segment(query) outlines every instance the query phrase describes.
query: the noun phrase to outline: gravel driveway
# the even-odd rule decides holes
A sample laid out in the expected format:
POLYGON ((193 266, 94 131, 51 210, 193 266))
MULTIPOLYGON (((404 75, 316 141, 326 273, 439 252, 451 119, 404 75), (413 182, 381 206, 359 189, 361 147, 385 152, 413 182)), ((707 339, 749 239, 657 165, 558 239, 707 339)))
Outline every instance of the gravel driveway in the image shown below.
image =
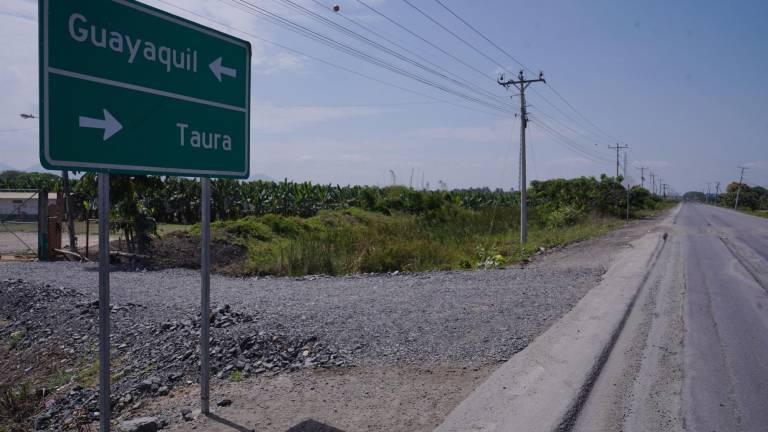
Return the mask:
MULTIPOLYGON (((299 339, 314 337, 359 368, 335 378, 302 371, 333 385, 342 398, 329 398, 319 393, 313 413, 346 430, 429 430, 479 382, 478 377, 491 373, 497 363, 507 360, 568 311, 597 283, 617 252, 629 242, 653 228, 653 220, 630 224, 605 236, 538 256, 530 266, 499 270, 334 277, 278 278, 233 278, 214 275, 211 282, 213 307, 229 305, 233 312, 248 314, 261 329, 299 339), (381 370, 395 370, 400 384, 390 386, 382 395, 394 400, 389 411, 370 412, 361 418, 361 396, 381 387, 381 370), (407 416, 398 405, 408 401, 425 404, 407 416), (454 394, 447 395, 442 385, 450 376, 454 394), (419 417, 421 427, 408 423, 419 417), (361 426, 378 422, 376 429, 361 426)), ((200 275, 196 270, 175 270, 126 272, 115 269, 111 275, 112 305, 129 306, 136 323, 162 323, 196 317, 199 306, 200 275)), ((295 423, 302 404, 294 392, 278 391, 281 380, 260 376, 239 385, 222 381, 212 390, 236 394, 232 416, 260 430, 283 430, 295 423), (255 408, 255 396, 249 389, 258 386, 280 410, 255 408), (254 402, 238 407, 238 400, 254 402), (262 421, 269 412, 271 425, 262 421)), ((97 298, 97 266, 93 264, 0 262, 0 280, 17 279, 76 290, 87 300, 97 298)), ((170 405, 194 401, 194 384, 189 395, 158 402, 154 408, 137 408, 137 413, 167 413, 170 405)), ((228 329, 212 328, 212 337, 224 337, 228 329)), ((310 384, 301 394, 310 395, 315 387, 310 384)), ((218 430, 209 424, 200 424, 206 430, 218 430)))
MULTIPOLYGON (((316 335, 322 340, 355 354, 353 358, 362 363, 394 363, 495 362, 507 359, 568 310, 598 281, 602 270, 598 268, 548 269, 540 268, 518 269, 502 270, 359 276, 337 278, 313 277, 298 279, 276 278, 241 278, 212 277, 212 304, 219 305, 230 304, 233 310, 255 314, 265 327, 291 335, 316 335)), ((148 320, 182 319, 192 313, 199 303, 200 273, 190 270, 166 270, 154 272, 113 272, 111 276, 112 304, 134 303, 149 306, 143 312, 148 320)), ((9 263, 0 265, 0 279, 17 278, 71 288, 97 296, 97 273, 95 264, 51 263, 9 263)))

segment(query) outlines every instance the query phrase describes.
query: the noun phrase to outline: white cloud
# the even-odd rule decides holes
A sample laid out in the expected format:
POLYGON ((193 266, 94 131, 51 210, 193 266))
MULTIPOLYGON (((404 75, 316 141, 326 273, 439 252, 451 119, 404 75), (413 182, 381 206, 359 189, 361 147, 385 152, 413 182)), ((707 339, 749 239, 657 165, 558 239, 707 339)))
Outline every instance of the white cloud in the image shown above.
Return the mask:
POLYGON ((643 167, 654 168, 658 169, 670 166, 670 162, 663 160, 639 160, 632 163, 637 167, 643 167))
POLYGON ((510 120, 497 121, 488 126, 448 127, 424 128, 411 131, 404 133, 405 137, 421 138, 425 139, 447 141, 496 142, 509 141, 512 137, 513 126, 510 120))
POLYGON ((305 106, 283 107, 268 105, 256 105, 251 107, 252 113, 252 133, 266 133, 270 134, 296 131, 314 124, 349 119, 356 117, 372 115, 383 111, 379 109, 358 107, 339 107, 305 106))
POLYGON ((756 160, 758 161, 754 161, 743 164, 744 167, 758 169, 764 170, 768 170, 768 160, 756 160))
POLYGON ((591 165, 595 162, 584 157, 569 157, 565 158, 562 158, 545 161, 544 164, 553 167, 569 167, 578 166, 591 165))

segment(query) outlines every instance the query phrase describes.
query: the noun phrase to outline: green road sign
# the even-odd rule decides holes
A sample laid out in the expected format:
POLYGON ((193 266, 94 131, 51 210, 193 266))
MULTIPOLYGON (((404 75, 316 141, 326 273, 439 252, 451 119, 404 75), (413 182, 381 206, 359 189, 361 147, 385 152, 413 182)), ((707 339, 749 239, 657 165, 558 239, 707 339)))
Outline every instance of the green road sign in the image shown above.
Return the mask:
POLYGON ((250 104, 250 72, 251 50, 249 43, 132 0, 40 0, 40 92, 41 122, 40 157, 42 165, 50 169, 214 177, 247 178, 249 174, 250 104))

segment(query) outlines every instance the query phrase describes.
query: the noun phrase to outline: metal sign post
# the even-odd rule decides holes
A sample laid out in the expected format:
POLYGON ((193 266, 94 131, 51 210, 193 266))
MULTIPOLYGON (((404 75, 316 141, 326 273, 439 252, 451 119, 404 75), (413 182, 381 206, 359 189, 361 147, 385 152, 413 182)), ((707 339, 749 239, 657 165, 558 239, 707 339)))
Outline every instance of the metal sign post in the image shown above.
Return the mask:
POLYGON ((99 385, 99 398, 100 432, 108 432, 110 428, 111 407, 110 396, 110 301, 109 248, 109 211, 110 207, 109 196, 110 182, 108 173, 99 173, 98 177, 99 258, 99 385))
POLYGON ((209 413, 209 329, 210 320, 209 318, 210 310, 210 178, 201 178, 201 219, 202 224, 201 229, 201 303, 200 326, 200 338, 201 350, 200 354, 201 364, 200 388, 201 390, 201 411, 204 415, 209 413))
POLYGON ((210 177, 245 178, 249 177, 251 48, 250 43, 133 0, 72 1, 39 0, 40 150, 40 164, 49 169, 99 172, 99 291, 100 431, 109 432, 110 413, 109 350, 109 173, 174 175, 202 177, 201 330, 201 390, 202 412, 209 412, 209 362, 210 256, 210 177))

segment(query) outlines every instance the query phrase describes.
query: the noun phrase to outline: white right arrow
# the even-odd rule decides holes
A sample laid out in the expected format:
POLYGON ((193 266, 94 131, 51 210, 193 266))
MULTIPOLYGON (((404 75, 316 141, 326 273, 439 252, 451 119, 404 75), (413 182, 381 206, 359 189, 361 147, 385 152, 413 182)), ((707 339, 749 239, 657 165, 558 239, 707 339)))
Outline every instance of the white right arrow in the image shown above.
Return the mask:
POLYGON ((210 63, 209 67, 212 72, 218 81, 221 82, 222 80, 222 75, 231 77, 232 78, 237 78, 237 70, 233 68, 226 67, 222 65, 222 57, 220 57, 210 63))
POLYGON ((104 129, 103 140, 105 141, 121 130, 123 127, 120 122, 116 119, 105 109, 103 109, 103 119, 93 118, 82 116, 79 117, 79 126, 85 128, 104 129))

